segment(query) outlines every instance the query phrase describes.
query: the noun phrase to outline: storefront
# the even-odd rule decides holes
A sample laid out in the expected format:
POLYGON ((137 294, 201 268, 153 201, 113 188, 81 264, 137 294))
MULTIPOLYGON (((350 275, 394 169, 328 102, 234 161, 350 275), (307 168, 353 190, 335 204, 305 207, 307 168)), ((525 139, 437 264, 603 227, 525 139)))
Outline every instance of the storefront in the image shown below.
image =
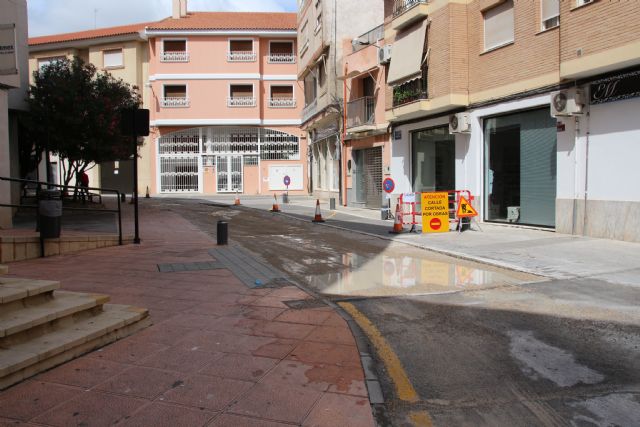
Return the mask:
POLYGON ((449 133, 448 125, 427 129, 423 129, 411 132, 411 155, 412 191, 417 192, 446 191, 455 189, 455 136, 449 133))
POLYGON ((533 110, 520 112, 485 118, 483 122, 484 144, 484 217, 486 221, 503 222, 549 227, 555 227, 555 215, 557 168, 557 152, 556 119, 550 116, 549 107, 533 110))
POLYGON ((353 205, 361 205, 370 208, 380 208, 382 203, 383 160, 383 147, 372 147, 374 148, 354 149, 352 152, 352 173, 353 205))

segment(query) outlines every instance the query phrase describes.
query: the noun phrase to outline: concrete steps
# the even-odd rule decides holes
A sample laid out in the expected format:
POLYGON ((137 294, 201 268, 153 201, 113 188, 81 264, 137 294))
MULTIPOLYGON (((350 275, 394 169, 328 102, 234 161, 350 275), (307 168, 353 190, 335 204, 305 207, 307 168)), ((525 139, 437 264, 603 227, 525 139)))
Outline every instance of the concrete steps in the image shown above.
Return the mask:
POLYGON ((150 322, 147 310, 128 306, 108 304, 109 296, 74 292, 60 291, 58 282, 0 277, 0 390, 8 387, 22 380, 126 336, 148 326, 150 322))

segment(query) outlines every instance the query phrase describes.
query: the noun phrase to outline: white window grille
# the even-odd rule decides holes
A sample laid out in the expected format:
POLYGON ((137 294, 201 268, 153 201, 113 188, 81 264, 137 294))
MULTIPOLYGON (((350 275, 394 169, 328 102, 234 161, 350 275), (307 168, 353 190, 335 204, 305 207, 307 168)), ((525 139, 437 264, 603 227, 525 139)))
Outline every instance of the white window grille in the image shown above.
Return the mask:
POLYGON ((189 62, 189 53, 187 52, 182 52, 176 51, 178 52, 163 52, 161 55, 161 62, 189 62))
POLYGON ((258 165, 259 161, 259 157, 256 155, 245 155, 244 158, 244 165, 247 166, 254 166, 258 165))
POLYGON ((296 62, 296 55, 292 53, 270 53, 268 57, 268 63, 277 64, 292 64, 296 62))
POLYGON ((169 108, 188 107, 190 106, 190 102, 189 98, 185 97, 166 97, 161 100, 161 106, 165 108, 169 108))
POLYGON ((189 62, 189 53, 188 55, 186 40, 163 40, 163 48, 160 57, 160 62, 189 62))
POLYGON ((228 57, 227 55, 228 62, 255 62, 257 59, 257 53, 249 51, 238 51, 236 52, 228 52, 228 57))
POLYGON ((194 192, 199 191, 199 164, 197 156, 160 156, 160 188, 161 192, 194 192))
POLYGON ((269 107, 274 108, 295 108, 296 106, 296 99, 294 98, 270 98, 269 101, 269 107))
POLYGON ((229 97, 227 101, 228 107, 256 107, 256 98, 252 96, 239 96, 237 97, 229 97))
POLYGON ((198 128, 195 128, 172 133, 159 138, 159 154, 175 154, 196 153, 200 153, 200 133, 198 128))

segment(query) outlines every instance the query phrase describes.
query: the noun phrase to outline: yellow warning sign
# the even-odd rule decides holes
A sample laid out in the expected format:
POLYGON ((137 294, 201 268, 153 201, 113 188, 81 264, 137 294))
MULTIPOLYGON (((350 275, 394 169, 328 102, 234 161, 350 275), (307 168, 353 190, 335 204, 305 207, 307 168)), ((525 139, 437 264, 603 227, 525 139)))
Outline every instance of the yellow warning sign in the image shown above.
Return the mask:
POLYGON ((422 215, 422 229, 424 233, 449 232, 449 198, 447 192, 430 192, 428 193, 422 193, 421 201, 422 215))
POLYGON ((469 201, 463 197, 460 197, 457 210, 456 216, 460 218, 469 217, 473 217, 478 215, 477 211, 473 208, 469 201))

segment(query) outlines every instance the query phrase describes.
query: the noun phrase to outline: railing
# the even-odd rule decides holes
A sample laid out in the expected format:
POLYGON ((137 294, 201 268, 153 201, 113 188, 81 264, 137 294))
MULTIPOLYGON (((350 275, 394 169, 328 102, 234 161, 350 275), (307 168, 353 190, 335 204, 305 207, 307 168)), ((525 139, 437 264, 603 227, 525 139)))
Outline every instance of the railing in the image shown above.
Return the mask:
POLYGON ((365 33, 361 35, 355 39, 354 43, 352 43, 353 52, 356 52, 370 45, 374 44, 378 41, 384 38, 384 24, 382 24, 365 33))
POLYGON ((296 62, 296 55, 292 53, 273 53, 268 56, 268 63, 281 64, 292 64, 296 62))
POLYGON ((422 99, 428 99, 428 90, 426 78, 419 78, 403 84, 394 88, 393 91, 393 107, 399 106, 422 99))
POLYGON ((256 105, 256 99, 257 98, 253 97, 241 96, 243 97, 230 97, 227 99, 227 103, 228 107, 255 107, 256 105))
POLYGON ((257 60, 257 53, 250 51, 233 51, 228 53, 227 58, 229 62, 253 62, 257 60))
POLYGON ((165 108, 184 108, 190 106, 190 102, 189 98, 185 97, 167 97, 161 99, 161 106, 165 108))
POLYGON ((160 58, 161 62, 189 62, 189 53, 185 51, 168 51, 162 53, 160 58))
POLYGON ((395 0, 393 10, 393 16, 396 17, 402 14, 408 10, 420 4, 424 4, 428 3, 428 0, 395 0))
POLYGON ((304 122, 309 119, 309 118, 315 114, 317 107, 317 99, 315 99, 312 101, 304 107, 302 114, 302 122, 304 122))
MULTIPOLYGON (((117 209, 97 209, 73 207, 62 207, 63 211, 70 211, 99 212, 117 213, 119 246, 123 244, 122 222, 121 199, 121 193, 117 190, 93 187, 75 187, 49 183, 38 181, 5 177, 0 177, 0 181, 14 182, 24 184, 30 184, 35 186, 35 196, 38 200, 41 189, 54 187, 66 190, 74 190, 75 193, 79 193, 85 191, 97 191, 103 193, 112 193, 116 195, 117 201, 117 209)), ((0 204, 0 207, 17 208, 38 209, 38 205, 14 204, 0 204)))
POLYGON ((270 98, 269 101, 269 107, 272 108, 295 108, 296 106, 296 99, 294 98, 270 98))
POLYGON ((347 128, 352 128, 360 126, 373 124, 375 121, 375 97, 367 96, 368 97, 363 97, 347 103, 347 128))

